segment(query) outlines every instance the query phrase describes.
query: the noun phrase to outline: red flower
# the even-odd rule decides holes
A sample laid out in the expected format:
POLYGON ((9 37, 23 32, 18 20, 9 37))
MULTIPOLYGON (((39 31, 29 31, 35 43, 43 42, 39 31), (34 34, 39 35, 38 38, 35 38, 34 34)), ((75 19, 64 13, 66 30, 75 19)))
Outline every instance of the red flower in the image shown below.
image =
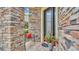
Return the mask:
POLYGON ((25 37, 29 39, 32 38, 32 34, 31 33, 27 33, 26 35, 25 33, 25 37))

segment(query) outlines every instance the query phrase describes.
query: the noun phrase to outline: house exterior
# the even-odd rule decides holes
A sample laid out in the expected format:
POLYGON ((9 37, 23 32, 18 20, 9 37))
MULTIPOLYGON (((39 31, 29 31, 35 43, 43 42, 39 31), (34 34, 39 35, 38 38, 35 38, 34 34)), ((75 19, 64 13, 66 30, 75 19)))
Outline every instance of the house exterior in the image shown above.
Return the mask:
POLYGON ((12 51, 25 50, 25 48, 26 47, 22 46, 17 47, 17 45, 16 40, 20 39, 20 40, 24 38, 23 36, 19 36, 19 33, 20 35, 23 31, 23 29, 25 22, 28 22, 29 30, 29 32, 35 35, 35 36, 36 37, 31 39, 35 39, 36 42, 43 42, 44 40, 45 35, 50 34, 48 33, 52 33, 55 38, 59 40, 59 47, 58 47, 60 51, 79 50, 79 39, 78 41, 79 37, 79 8, 77 7, 29 7, 29 13, 26 17, 24 14, 24 8, 22 7, 1 7, 0 10, 0 50, 3 51, 1 50, 6 51, 12 51))

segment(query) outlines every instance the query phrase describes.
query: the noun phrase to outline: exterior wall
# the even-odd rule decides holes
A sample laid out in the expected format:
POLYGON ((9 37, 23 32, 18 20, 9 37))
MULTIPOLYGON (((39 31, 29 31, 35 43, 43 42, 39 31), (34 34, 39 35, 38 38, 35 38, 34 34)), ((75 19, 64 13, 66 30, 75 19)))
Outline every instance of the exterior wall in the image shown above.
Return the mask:
MULTIPOLYGON (((19 7, 14 7, 16 8, 11 8, 11 23, 12 21, 10 31, 12 39, 11 40, 11 50, 20 50, 20 48, 14 46, 16 46, 16 40, 18 39, 22 39, 22 37, 18 37, 18 34, 21 33, 22 33, 24 24, 23 22, 24 18, 24 12, 23 8, 19 7)), ((22 46, 21 48, 23 48, 22 46)))
POLYGON ((0 7, 0 50, 10 50, 10 37, 11 39, 10 35, 10 31, 9 26, 10 28, 10 23, 7 22, 10 20, 10 9, 6 7, 7 8, 2 7, 1 9, 0 7))
POLYGON ((22 13, 23 15, 23 10, 22 8, 18 7, 20 8, 11 8, 4 7, 0 8, 0 50, 8 51, 13 50, 15 50, 16 39, 19 39, 17 38, 16 38, 19 32, 20 33, 22 32, 22 28, 24 27, 21 27, 23 24, 23 19, 24 17, 20 14, 22 13), (19 13, 17 13, 17 9, 18 11, 19 13), (19 11, 21 9, 22 11, 19 11), (20 26, 20 25, 21 25, 21 26, 20 26))
POLYGON ((63 7, 61 8, 57 8, 59 9, 58 13, 59 11, 58 23, 59 21, 59 31, 58 29, 59 33, 60 45, 60 49, 63 50, 79 50, 79 8, 74 7, 76 8, 72 7, 73 8, 69 7, 63 7), (73 42, 74 42, 74 43, 73 44, 73 42))
POLYGON ((34 33, 36 36, 36 38, 35 38, 37 42, 40 41, 41 41, 41 8, 35 7, 31 8, 30 6, 29 11, 30 14, 29 19, 29 32, 34 33))

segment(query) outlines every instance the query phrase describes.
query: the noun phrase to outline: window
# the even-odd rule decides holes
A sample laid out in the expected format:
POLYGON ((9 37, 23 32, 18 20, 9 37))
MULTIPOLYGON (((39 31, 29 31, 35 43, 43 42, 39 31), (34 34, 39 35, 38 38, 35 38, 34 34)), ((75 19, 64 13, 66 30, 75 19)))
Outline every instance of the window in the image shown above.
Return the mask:
POLYGON ((49 8, 44 11, 44 35, 51 33, 54 35, 55 35, 55 18, 54 20, 55 14, 55 10, 54 9, 56 8, 52 7, 54 8, 49 8))

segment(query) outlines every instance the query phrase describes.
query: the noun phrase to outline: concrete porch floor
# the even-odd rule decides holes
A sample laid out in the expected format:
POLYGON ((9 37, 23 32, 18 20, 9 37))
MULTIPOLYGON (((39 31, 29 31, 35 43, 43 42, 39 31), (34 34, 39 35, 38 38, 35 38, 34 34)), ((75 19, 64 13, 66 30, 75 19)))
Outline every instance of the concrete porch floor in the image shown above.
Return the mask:
POLYGON ((35 44, 25 51, 49 51, 49 49, 42 46, 41 43, 42 42, 35 42, 35 44))

